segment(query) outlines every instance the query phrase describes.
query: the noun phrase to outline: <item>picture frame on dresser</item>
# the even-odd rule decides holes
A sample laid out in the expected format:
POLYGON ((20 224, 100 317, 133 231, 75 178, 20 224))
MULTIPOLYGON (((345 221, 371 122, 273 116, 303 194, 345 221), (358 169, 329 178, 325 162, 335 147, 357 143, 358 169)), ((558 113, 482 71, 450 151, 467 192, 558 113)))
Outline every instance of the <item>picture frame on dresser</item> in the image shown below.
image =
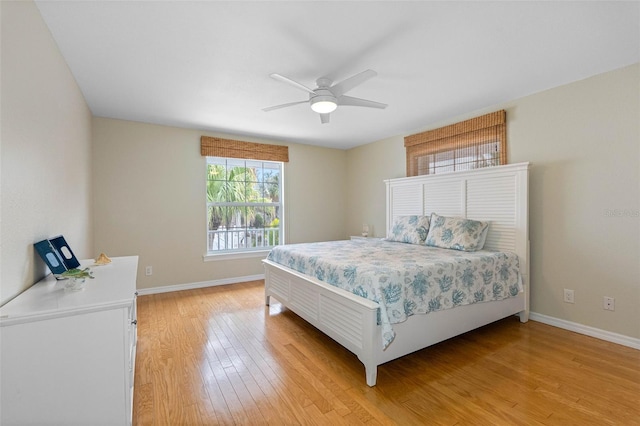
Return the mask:
POLYGON ((45 239, 34 244, 34 248, 52 273, 59 279, 58 275, 63 273, 68 270, 76 268, 81 265, 62 234, 50 239, 45 239))
POLYGON ((34 248, 51 272, 56 275, 64 273, 67 269, 62 258, 58 252, 48 239, 45 239, 34 244, 34 248))

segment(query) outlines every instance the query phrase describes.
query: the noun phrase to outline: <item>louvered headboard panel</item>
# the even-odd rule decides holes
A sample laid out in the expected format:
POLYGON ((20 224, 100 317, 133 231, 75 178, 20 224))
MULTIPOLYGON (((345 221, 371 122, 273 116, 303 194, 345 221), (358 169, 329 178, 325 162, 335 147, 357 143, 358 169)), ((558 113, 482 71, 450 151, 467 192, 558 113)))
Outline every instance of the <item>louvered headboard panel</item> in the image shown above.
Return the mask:
POLYGON ((516 251, 516 179, 511 175, 502 176, 466 181, 467 203, 466 217, 490 222, 489 232, 484 246, 491 250, 516 251))
POLYGON ((485 248, 490 250, 513 251, 519 255, 524 275, 528 276, 529 253, 528 228, 528 177, 529 163, 514 164, 445 174, 420 176, 387 180, 387 235, 395 217, 406 215, 429 215, 434 212, 440 215, 462 217, 490 222, 485 248))

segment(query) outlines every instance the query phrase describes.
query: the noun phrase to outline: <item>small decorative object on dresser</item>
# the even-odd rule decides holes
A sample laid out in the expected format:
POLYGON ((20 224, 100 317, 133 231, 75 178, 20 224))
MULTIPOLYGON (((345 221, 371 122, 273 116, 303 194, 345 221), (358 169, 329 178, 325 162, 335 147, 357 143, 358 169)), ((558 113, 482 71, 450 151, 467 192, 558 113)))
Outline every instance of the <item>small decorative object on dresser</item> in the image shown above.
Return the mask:
POLYGON ((81 270, 76 268, 68 270, 60 274, 60 278, 65 278, 69 280, 65 284, 65 291, 80 291, 84 289, 85 282, 87 278, 94 279, 91 271, 88 267, 81 270))
POLYGON ((94 264, 98 266, 110 264, 112 261, 105 253, 101 253, 98 258, 95 259, 94 264))

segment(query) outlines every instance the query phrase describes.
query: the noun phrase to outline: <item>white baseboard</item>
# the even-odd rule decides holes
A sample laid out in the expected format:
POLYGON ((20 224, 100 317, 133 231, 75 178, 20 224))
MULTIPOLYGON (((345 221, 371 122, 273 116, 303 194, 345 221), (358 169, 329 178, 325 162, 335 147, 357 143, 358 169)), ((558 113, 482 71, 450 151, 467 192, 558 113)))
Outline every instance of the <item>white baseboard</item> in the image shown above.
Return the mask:
POLYGON ((552 317, 537 313, 531 311, 529 318, 532 320, 585 335, 636 349, 640 349, 640 339, 627 336, 616 333, 603 330, 592 327, 569 321, 552 317))
POLYGON ((215 286, 246 282, 260 280, 264 280, 264 274, 255 275, 242 277, 236 277, 224 279, 200 282, 182 284, 165 286, 139 289, 137 291, 138 295, 146 295, 194 289, 215 286))

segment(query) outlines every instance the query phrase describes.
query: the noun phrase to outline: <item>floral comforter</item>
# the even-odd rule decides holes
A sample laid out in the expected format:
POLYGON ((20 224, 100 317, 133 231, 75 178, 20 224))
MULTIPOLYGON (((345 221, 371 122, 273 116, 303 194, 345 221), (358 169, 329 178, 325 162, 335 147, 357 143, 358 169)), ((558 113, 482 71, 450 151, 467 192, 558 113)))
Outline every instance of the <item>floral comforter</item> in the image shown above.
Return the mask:
POLYGON ((411 315, 423 314, 469 304, 505 299, 516 295, 523 290, 518 258, 516 253, 483 251, 467 252, 380 240, 359 239, 354 240, 284 245, 273 248, 267 259, 368 299, 379 303, 378 322, 382 327, 383 347, 387 347, 396 336, 391 324, 403 322, 411 315))

